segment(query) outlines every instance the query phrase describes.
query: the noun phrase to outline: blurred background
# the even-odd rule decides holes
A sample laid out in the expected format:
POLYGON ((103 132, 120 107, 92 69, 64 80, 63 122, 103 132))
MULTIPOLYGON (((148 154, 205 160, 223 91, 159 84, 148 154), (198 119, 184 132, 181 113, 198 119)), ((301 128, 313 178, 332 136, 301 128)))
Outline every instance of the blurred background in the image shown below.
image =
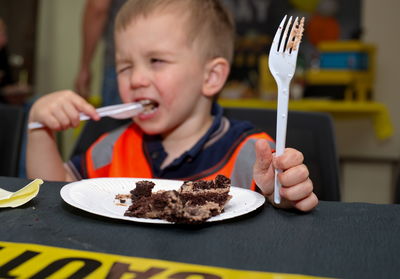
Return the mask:
MULTIPOLYGON (((400 49, 400 38, 397 29, 397 14, 400 9, 400 2, 396 0, 349 0, 224 0, 225 4, 234 12, 238 28, 237 50, 230 79, 222 95, 221 104, 234 104, 238 99, 242 105, 269 107, 275 106, 276 90, 267 66, 269 47, 273 35, 284 14, 306 17, 306 31, 300 50, 296 75, 292 82, 292 103, 297 109, 323 111, 333 114, 335 121, 337 146, 340 157, 342 200, 381 203, 390 203, 394 201, 395 181, 399 171, 400 145, 400 99, 398 95, 399 81, 398 67, 400 60, 396 50, 400 49)), ((0 0, 0 16, 6 25, 7 37, 7 55, 14 83, 27 86, 16 95, 4 96, 8 102, 20 105, 27 105, 40 95, 63 89, 73 89, 79 65, 81 42, 81 28, 85 0, 0 0)), ((99 103, 103 65, 102 54, 105 46, 99 45, 93 62, 92 103, 99 103)), ((63 154, 67 158, 77 136, 77 130, 64 133, 60 138, 63 154)))

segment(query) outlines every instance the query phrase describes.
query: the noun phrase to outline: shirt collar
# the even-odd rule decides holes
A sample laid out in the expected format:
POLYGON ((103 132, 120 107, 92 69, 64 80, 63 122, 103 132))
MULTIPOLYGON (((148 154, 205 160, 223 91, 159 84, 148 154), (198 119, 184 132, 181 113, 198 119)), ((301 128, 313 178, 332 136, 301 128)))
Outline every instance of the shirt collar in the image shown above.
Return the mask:
POLYGON ((195 157, 203 148, 203 147, 207 142, 215 131, 218 130, 218 129, 221 124, 222 119, 223 115, 223 110, 218 104, 214 103, 213 104, 211 113, 213 117, 213 121, 211 126, 203 137, 189 150, 186 154, 191 157, 195 157))
MULTIPOLYGON (((189 150, 173 161, 169 166, 175 166, 181 164, 183 160, 185 161, 189 158, 194 158, 201 151, 208 141, 219 128, 221 124, 223 117, 223 108, 216 103, 213 103, 211 113, 213 117, 213 121, 211 126, 203 137, 189 150)), ((161 142, 162 140, 161 136, 157 135, 144 135, 146 149, 152 159, 161 159, 165 158, 166 154, 161 142)))

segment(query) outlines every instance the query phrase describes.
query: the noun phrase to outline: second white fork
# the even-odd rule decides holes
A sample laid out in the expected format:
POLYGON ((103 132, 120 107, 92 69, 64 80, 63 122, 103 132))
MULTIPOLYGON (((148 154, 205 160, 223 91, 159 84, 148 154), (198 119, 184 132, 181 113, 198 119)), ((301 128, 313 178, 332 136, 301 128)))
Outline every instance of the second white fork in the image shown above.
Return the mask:
MULTIPOLYGON (((290 82, 295 72, 298 50, 304 28, 304 19, 303 17, 299 23, 297 16, 292 25, 292 17, 289 18, 285 28, 284 28, 287 16, 285 16, 281 22, 275 35, 271 47, 269 57, 269 69, 277 84, 278 90, 277 118, 276 137, 276 156, 280 156, 284 153, 286 137, 287 117, 288 113, 289 91, 290 82), (289 29, 291 26, 290 33, 289 33, 289 29), (283 28, 284 30, 282 35, 283 28)), ((281 183, 278 178, 278 174, 281 170, 275 170, 274 202, 279 205, 281 201, 280 194, 281 183)))

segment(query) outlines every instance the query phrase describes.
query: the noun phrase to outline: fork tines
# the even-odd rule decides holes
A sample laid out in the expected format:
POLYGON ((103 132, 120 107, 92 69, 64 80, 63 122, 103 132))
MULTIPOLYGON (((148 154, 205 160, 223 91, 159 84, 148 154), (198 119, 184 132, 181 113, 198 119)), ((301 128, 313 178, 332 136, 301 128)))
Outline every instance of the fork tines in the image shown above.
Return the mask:
POLYGON ((297 50, 302 38, 304 30, 304 22, 305 20, 303 16, 299 22, 298 16, 292 23, 292 15, 286 23, 287 16, 285 16, 280 24, 277 32, 274 39, 275 43, 280 43, 276 47, 279 52, 285 52, 283 51, 291 52, 297 50), (289 33, 289 37, 287 37, 288 33, 289 33), (283 35, 282 30, 284 30, 283 35), (290 28, 290 34, 289 32, 290 28))

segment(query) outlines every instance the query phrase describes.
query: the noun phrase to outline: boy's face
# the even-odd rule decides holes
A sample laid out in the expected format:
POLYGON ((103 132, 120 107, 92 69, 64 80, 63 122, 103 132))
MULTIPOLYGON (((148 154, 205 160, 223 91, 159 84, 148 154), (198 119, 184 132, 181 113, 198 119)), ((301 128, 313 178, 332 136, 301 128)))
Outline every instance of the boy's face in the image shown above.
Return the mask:
POLYGON ((130 102, 145 99, 149 99, 157 103, 157 108, 151 112, 135 117, 135 121, 146 134, 166 134, 177 128, 190 128, 193 119, 210 112, 204 109, 205 98, 202 93, 202 89, 205 72, 205 61, 200 56, 199 45, 196 43, 190 44, 185 33, 185 20, 173 13, 153 13, 146 17, 140 17, 132 23, 124 30, 116 32, 116 63, 120 95, 123 102, 130 102))

